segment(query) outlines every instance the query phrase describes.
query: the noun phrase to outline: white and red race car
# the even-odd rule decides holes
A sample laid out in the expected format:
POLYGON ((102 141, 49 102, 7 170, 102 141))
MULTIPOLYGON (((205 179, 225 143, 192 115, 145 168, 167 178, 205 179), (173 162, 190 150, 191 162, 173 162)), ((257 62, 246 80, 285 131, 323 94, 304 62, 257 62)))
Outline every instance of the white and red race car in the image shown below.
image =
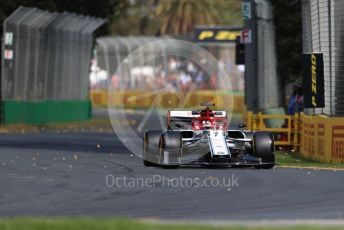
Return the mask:
POLYGON ((209 108, 215 104, 207 102, 200 105, 206 108, 198 111, 169 111, 167 117, 168 129, 164 131, 160 130, 154 130, 146 131, 144 135, 143 154, 143 161, 145 166, 159 166, 167 168, 186 165, 217 166, 253 166, 256 168, 271 169, 275 164, 275 156, 274 139, 272 134, 268 132, 249 131, 243 130, 244 126, 237 130, 229 130, 229 120, 228 122, 226 111, 214 111, 209 108))

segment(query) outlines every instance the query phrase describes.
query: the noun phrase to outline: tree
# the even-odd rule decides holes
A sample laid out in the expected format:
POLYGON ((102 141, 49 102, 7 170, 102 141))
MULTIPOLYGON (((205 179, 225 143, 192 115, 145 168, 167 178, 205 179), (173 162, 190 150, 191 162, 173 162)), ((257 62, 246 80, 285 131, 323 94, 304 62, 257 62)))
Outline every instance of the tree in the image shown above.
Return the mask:
POLYGON ((111 35, 130 36, 155 35, 158 29, 157 25, 160 23, 154 18, 155 8, 158 0, 148 0, 132 1, 128 1, 122 0, 125 2, 118 12, 116 10, 117 19, 114 21, 112 21, 111 28, 111 35))
POLYGON ((214 6, 210 1, 202 0, 173 0, 169 1, 163 0, 158 3, 156 10, 157 17, 162 17, 161 25, 159 30, 160 34, 172 34, 177 35, 184 34, 188 33, 192 31, 195 25, 211 25, 220 23, 219 16, 214 6))
MULTIPOLYGON (((302 21, 301 0, 273 0, 271 1, 273 8, 274 18, 274 22, 276 30, 276 39, 277 61, 277 68, 278 74, 280 81, 281 92, 285 92, 284 91, 285 86, 289 83, 300 82, 302 78, 302 63, 301 59, 302 55, 302 21)), ((284 104, 284 100, 282 103, 284 104)))
POLYGON ((240 26, 242 25, 241 8, 241 0, 156 0, 137 0, 135 1, 130 1, 126 8, 119 13, 118 20, 114 21, 111 26, 111 34, 126 36, 131 35, 135 36, 146 35, 169 34, 183 34, 191 32, 195 25, 207 25, 211 24, 240 26))

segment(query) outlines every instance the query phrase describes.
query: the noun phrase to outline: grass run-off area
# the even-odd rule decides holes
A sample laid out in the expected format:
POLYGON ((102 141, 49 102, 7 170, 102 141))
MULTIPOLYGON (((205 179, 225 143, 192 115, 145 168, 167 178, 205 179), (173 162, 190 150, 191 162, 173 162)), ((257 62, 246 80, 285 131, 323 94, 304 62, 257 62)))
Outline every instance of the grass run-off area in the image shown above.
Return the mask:
POLYGON ((272 226, 264 226, 260 225, 256 226, 248 226, 238 225, 234 226, 228 225, 224 225, 212 226, 204 224, 200 225, 194 224, 177 224, 145 223, 135 220, 87 218, 51 218, 47 219, 39 218, 15 218, 11 219, 0 219, 0 229, 3 230, 96 230, 100 229, 105 230, 156 230, 160 229, 169 230, 180 230, 184 229, 191 230, 226 230, 224 229, 231 230, 261 230, 266 229, 270 230, 277 229, 309 230, 325 229, 342 229, 341 227, 331 226, 296 225, 286 226, 270 225, 272 226))
POLYGON ((308 167, 323 168, 340 169, 344 169, 344 164, 342 163, 326 163, 317 161, 303 157, 299 152, 284 151, 280 150, 276 152, 276 161, 279 166, 283 166, 302 167, 308 167))

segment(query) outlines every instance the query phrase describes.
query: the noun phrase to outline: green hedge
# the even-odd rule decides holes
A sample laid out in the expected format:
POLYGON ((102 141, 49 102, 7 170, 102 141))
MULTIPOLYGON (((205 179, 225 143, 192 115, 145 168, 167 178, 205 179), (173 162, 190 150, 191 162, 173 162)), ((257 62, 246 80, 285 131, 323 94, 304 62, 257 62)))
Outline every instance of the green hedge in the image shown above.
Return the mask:
POLYGON ((52 122, 84 121, 90 119, 92 115, 91 111, 92 109, 90 100, 78 101, 67 101, 55 100, 33 101, 25 101, 7 100, 2 102, 2 113, 3 111, 2 123, 7 124, 14 124, 18 123, 27 124, 44 124, 52 122))

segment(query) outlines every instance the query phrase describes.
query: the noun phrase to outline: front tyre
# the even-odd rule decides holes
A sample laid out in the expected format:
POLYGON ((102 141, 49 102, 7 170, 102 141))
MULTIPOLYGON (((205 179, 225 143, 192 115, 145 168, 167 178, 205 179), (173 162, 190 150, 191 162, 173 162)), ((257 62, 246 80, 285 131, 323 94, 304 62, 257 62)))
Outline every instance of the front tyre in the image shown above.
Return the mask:
POLYGON ((160 151, 160 138, 162 131, 158 130, 153 130, 145 132, 144 136, 143 147, 143 162, 145 166, 150 167, 154 166, 158 166, 159 157, 160 151))
POLYGON ((254 153, 255 157, 257 157, 261 158, 262 162, 262 164, 254 166, 256 167, 254 168, 261 169, 270 169, 274 167, 275 163, 275 154, 274 139, 272 133, 268 132, 255 132, 253 136, 254 153))
POLYGON ((182 137, 180 133, 181 132, 171 131, 166 131, 161 134, 160 143, 160 165, 164 168, 176 168, 180 166, 180 161, 182 154, 182 137))

